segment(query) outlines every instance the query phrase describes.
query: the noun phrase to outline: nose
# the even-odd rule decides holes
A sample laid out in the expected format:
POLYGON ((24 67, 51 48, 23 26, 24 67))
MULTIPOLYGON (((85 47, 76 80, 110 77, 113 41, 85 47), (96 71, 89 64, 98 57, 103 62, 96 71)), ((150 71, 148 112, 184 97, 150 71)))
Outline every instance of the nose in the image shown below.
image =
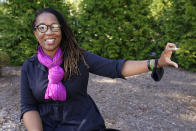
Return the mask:
POLYGON ((52 31, 50 27, 49 27, 47 31, 46 30, 45 34, 52 34, 52 31))

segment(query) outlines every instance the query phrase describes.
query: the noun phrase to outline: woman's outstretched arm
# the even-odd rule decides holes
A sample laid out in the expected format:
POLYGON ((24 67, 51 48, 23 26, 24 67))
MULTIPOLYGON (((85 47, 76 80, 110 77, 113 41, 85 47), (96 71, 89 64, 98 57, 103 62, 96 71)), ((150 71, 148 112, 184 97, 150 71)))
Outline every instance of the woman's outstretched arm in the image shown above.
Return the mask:
MULTIPOLYGON (((124 62, 122 69, 122 74, 125 78, 126 77, 138 74, 147 72, 149 71, 148 67, 147 60, 138 61, 126 60, 128 61, 124 62)), ((161 67, 167 66, 170 65, 175 67, 178 68, 178 64, 172 61, 171 60, 172 51, 176 51, 177 49, 175 44, 171 43, 167 43, 167 44, 164 51, 162 52, 161 56, 158 61, 158 68, 161 67)), ((154 60, 151 61, 154 63, 154 60)))

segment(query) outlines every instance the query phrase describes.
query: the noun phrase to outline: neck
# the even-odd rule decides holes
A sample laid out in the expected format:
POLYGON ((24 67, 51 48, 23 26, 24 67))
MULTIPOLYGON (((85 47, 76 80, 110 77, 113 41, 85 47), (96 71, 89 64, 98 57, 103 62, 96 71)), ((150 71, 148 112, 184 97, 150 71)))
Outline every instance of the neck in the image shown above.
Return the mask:
POLYGON ((53 52, 48 52, 46 53, 45 51, 46 54, 52 58, 53 58, 56 52, 57 51, 53 52))
POLYGON ((58 48, 56 50, 50 51, 46 50, 48 51, 44 50, 43 50, 45 54, 52 58, 54 57, 58 48))

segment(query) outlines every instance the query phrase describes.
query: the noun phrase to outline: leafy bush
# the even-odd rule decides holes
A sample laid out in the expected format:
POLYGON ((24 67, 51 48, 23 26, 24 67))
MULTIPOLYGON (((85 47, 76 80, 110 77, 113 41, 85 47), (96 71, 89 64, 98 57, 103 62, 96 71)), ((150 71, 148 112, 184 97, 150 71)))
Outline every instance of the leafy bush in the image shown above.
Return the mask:
POLYGON ((114 0, 110 1, 106 0, 83 0, 80 5, 80 9, 74 10, 70 4, 66 4, 64 0, 49 1, 43 0, 31 0, 27 1, 15 0, 6 0, 6 3, 0 5, 0 49, 2 49, 10 56, 11 60, 10 60, 13 65, 21 65, 24 61, 26 59, 30 57, 35 53, 36 53, 37 43, 31 27, 33 16, 36 12, 42 8, 49 7, 55 8, 62 13, 73 30, 78 42, 84 49, 102 56, 113 59, 147 59, 151 58, 151 53, 156 52, 157 54, 155 58, 159 57, 167 42, 177 43, 181 49, 171 58, 175 61, 182 67, 191 71, 196 71, 196 21, 196 0, 133 0, 129 1, 125 0, 114 0))
POLYGON ((9 61, 10 59, 8 55, 6 53, 1 50, 0 51, 0 67, 3 66, 9 65, 9 61))
POLYGON ((155 43, 153 41, 153 35, 154 31, 152 30, 151 23, 152 21, 146 16, 150 13, 148 7, 149 3, 148 0, 141 0, 143 1, 135 0, 131 1, 123 0, 114 0, 110 1, 104 0, 105 1, 88 0, 84 0, 81 4, 81 10, 79 16, 79 21, 77 37, 79 44, 84 48, 88 50, 104 57, 115 59, 119 59, 123 58, 130 59, 146 59, 150 57, 150 53, 153 49, 155 47, 155 43))
POLYGON ((153 17, 156 24, 153 29, 159 34, 158 37, 155 37, 155 41, 157 41, 158 45, 158 52, 162 52, 161 51, 165 45, 166 42, 171 42, 175 43, 179 45, 180 49, 177 53, 177 54, 172 57, 179 65, 187 70, 192 71, 196 71, 196 22, 195 24, 196 16, 196 1, 192 0, 157 0, 152 1, 157 5, 160 5, 158 6, 151 6, 152 15, 154 15, 153 17))

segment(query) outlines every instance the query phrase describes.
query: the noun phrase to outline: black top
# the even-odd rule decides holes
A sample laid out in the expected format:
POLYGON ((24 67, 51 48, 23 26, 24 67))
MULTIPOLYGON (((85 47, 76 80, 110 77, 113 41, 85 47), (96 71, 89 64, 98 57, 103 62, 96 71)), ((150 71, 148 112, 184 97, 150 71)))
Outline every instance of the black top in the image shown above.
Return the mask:
POLYGON ((70 80, 62 81, 62 82, 66 89, 67 93, 67 99, 64 101, 44 100, 45 93, 48 83, 48 69, 38 61, 37 55, 35 55, 31 58, 25 61, 22 68, 21 73, 21 119, 25 112, 32 110, 37 110, 40 114, 43 124, 43 128, 46 130, 50 128, 51 130, 55 130, 57 127, 62 126, 61 130, 76 131, 85 131, 100 130, 105 128, 104 121, 95 104, 91 97, 87 93, 87 88, 89 76, 89 72, 99 75, 112 78, 124 78, 121 73, 122 66, 125 60, 112 60, 104 58, 88 52, 84 52, 83 54, 86 61, 90 68, 87 68, 81 60, 78 65, 80 72, 78 76, 76 75, 72 76, 70 80))

